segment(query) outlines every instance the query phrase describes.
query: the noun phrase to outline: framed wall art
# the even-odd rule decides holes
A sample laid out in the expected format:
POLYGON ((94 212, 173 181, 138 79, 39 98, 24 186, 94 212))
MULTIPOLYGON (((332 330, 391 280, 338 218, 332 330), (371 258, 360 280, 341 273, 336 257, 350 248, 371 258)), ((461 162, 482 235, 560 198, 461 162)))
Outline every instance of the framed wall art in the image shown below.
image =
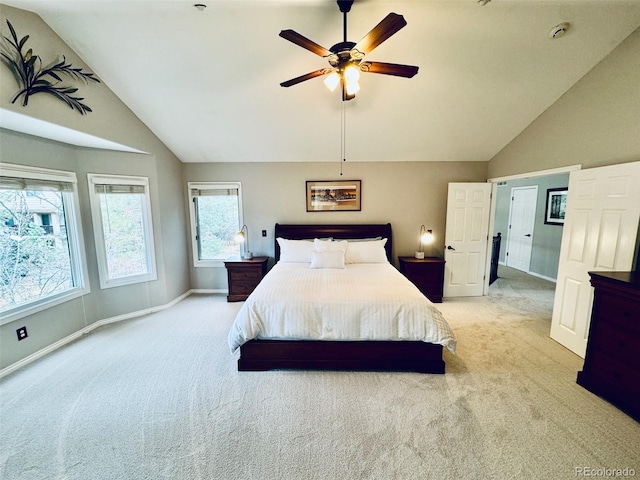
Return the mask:
POLYGON ((361 180, 340 180, 338 181, 306 181, 306 210, 309 212, 324 211, 361 211, 361 180))
POLYGON ((556 225, 563 225, 565 222, 566 207, 568 188, 564 187, 560 188, 547 189, 547 195, 545 211, 545 224, 556 225))

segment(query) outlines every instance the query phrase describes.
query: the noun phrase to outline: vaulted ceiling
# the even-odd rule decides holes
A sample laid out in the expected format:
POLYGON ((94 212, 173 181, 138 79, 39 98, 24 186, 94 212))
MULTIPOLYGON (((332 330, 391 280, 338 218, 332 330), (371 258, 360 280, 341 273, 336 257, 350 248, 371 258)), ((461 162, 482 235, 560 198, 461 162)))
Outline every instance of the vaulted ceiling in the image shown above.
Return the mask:
POLYGON ((4 0, 5 4, 37 13, 183 162, 335 161, 342 153, 342 121, 344 117, 346 157, 351 161, 488 161, 640 26, 640 0, 492 0, 482 7, 476 0, 413 0, 403 1, 357 0, 348 15, 348 39, 356 43, 391 11, 403 15, 408 25, 365 57, 371 60, 420 66, 418 74, 411 79, 364 73, 360 81, 361 89, 354 100, 342 103, 338 92, 330 93, 319 77, 286 89, 279 83, 329 65, 326 60, 277 36, 282 29, 292 29, 328 49, 343 38, 343 18, 334 0, 202 0, 206 7, 201 11, 189 0, 4 0), (571 24, 563 37, 551 40, 548 33, 562 21, 571 24))

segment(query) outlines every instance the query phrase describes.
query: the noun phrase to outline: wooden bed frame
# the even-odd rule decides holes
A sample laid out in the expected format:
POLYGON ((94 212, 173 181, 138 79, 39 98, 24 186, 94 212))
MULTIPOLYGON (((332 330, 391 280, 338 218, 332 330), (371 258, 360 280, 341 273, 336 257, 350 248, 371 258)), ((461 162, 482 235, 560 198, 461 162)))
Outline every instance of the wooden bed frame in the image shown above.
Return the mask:
MULTIPOLYGON (((442 345, 433 344, 419 341, 323 341, 251 340, 241 346, 238 371, 261 371, 273 369, 388 371, 409 371, 441 374, 445 372, 445 365, 442 345)), ((275 238, 298 239, 329 238, 339 239, 388 238, 385 247, 388 259, 392 264, 392 237, 391 224, 381 224, 329 225, 311 225, 299 224, 295 225, 275 224, 275 238)), ((275 239, 275 261, 279 261, 280 251, 278 243, 275 239)))

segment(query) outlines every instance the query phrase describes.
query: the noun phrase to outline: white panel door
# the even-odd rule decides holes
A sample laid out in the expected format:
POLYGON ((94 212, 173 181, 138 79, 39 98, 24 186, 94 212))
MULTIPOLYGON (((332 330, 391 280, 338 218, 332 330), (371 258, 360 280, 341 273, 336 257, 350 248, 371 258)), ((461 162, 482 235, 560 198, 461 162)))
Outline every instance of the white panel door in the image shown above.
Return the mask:
POLYGON ((537 185, 528 187, 517 187, 512 189, 506 257, 506 265, 522 271, 529 272, 531 259, 538 189, 537 185))
POLYGON ((445 268, 444 297, 471 296, 479 296, 483 295, 488 243, 488 233, 490 213, 491 193, 491 183, 450 183, 448 187, 448 195, 446 229, 445 236, 445 268))
POLYGON ((550 336, 583 358, 585 354, 593 299, 593 289, 590 283, 589 271, 626 271, 632 268, 640 215, 640 162, 570 172, 566 217, 563 233, 550 336))

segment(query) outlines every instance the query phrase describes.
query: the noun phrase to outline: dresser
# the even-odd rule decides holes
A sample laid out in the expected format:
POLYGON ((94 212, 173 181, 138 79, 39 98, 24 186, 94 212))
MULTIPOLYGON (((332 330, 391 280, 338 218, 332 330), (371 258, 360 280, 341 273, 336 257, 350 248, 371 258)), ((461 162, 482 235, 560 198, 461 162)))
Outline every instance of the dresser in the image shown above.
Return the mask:
POLYGON ((227 302, 233 302, 246 300, 265 275, 267 270, 268 257, 255 257, 251 259, 243 259, 237 258, 229 259, 224 262, 227 271, 228 281, 228 291, 227 302))
POLYGON ((634 272, 590 272, 591 283, 595 289, 589 334, 583 370, 578 373, 577 383, 621 409, 640 422, 640 271, 634 272))
POLYGON ((400 270, 411 282, 415 284, 422 293, 434 303, 441 303, 443 295, 444 268, 445 262, 443 259, 436 257, 426 257, 423 259, 418 259, 414 257, 399 257, 400 270))

